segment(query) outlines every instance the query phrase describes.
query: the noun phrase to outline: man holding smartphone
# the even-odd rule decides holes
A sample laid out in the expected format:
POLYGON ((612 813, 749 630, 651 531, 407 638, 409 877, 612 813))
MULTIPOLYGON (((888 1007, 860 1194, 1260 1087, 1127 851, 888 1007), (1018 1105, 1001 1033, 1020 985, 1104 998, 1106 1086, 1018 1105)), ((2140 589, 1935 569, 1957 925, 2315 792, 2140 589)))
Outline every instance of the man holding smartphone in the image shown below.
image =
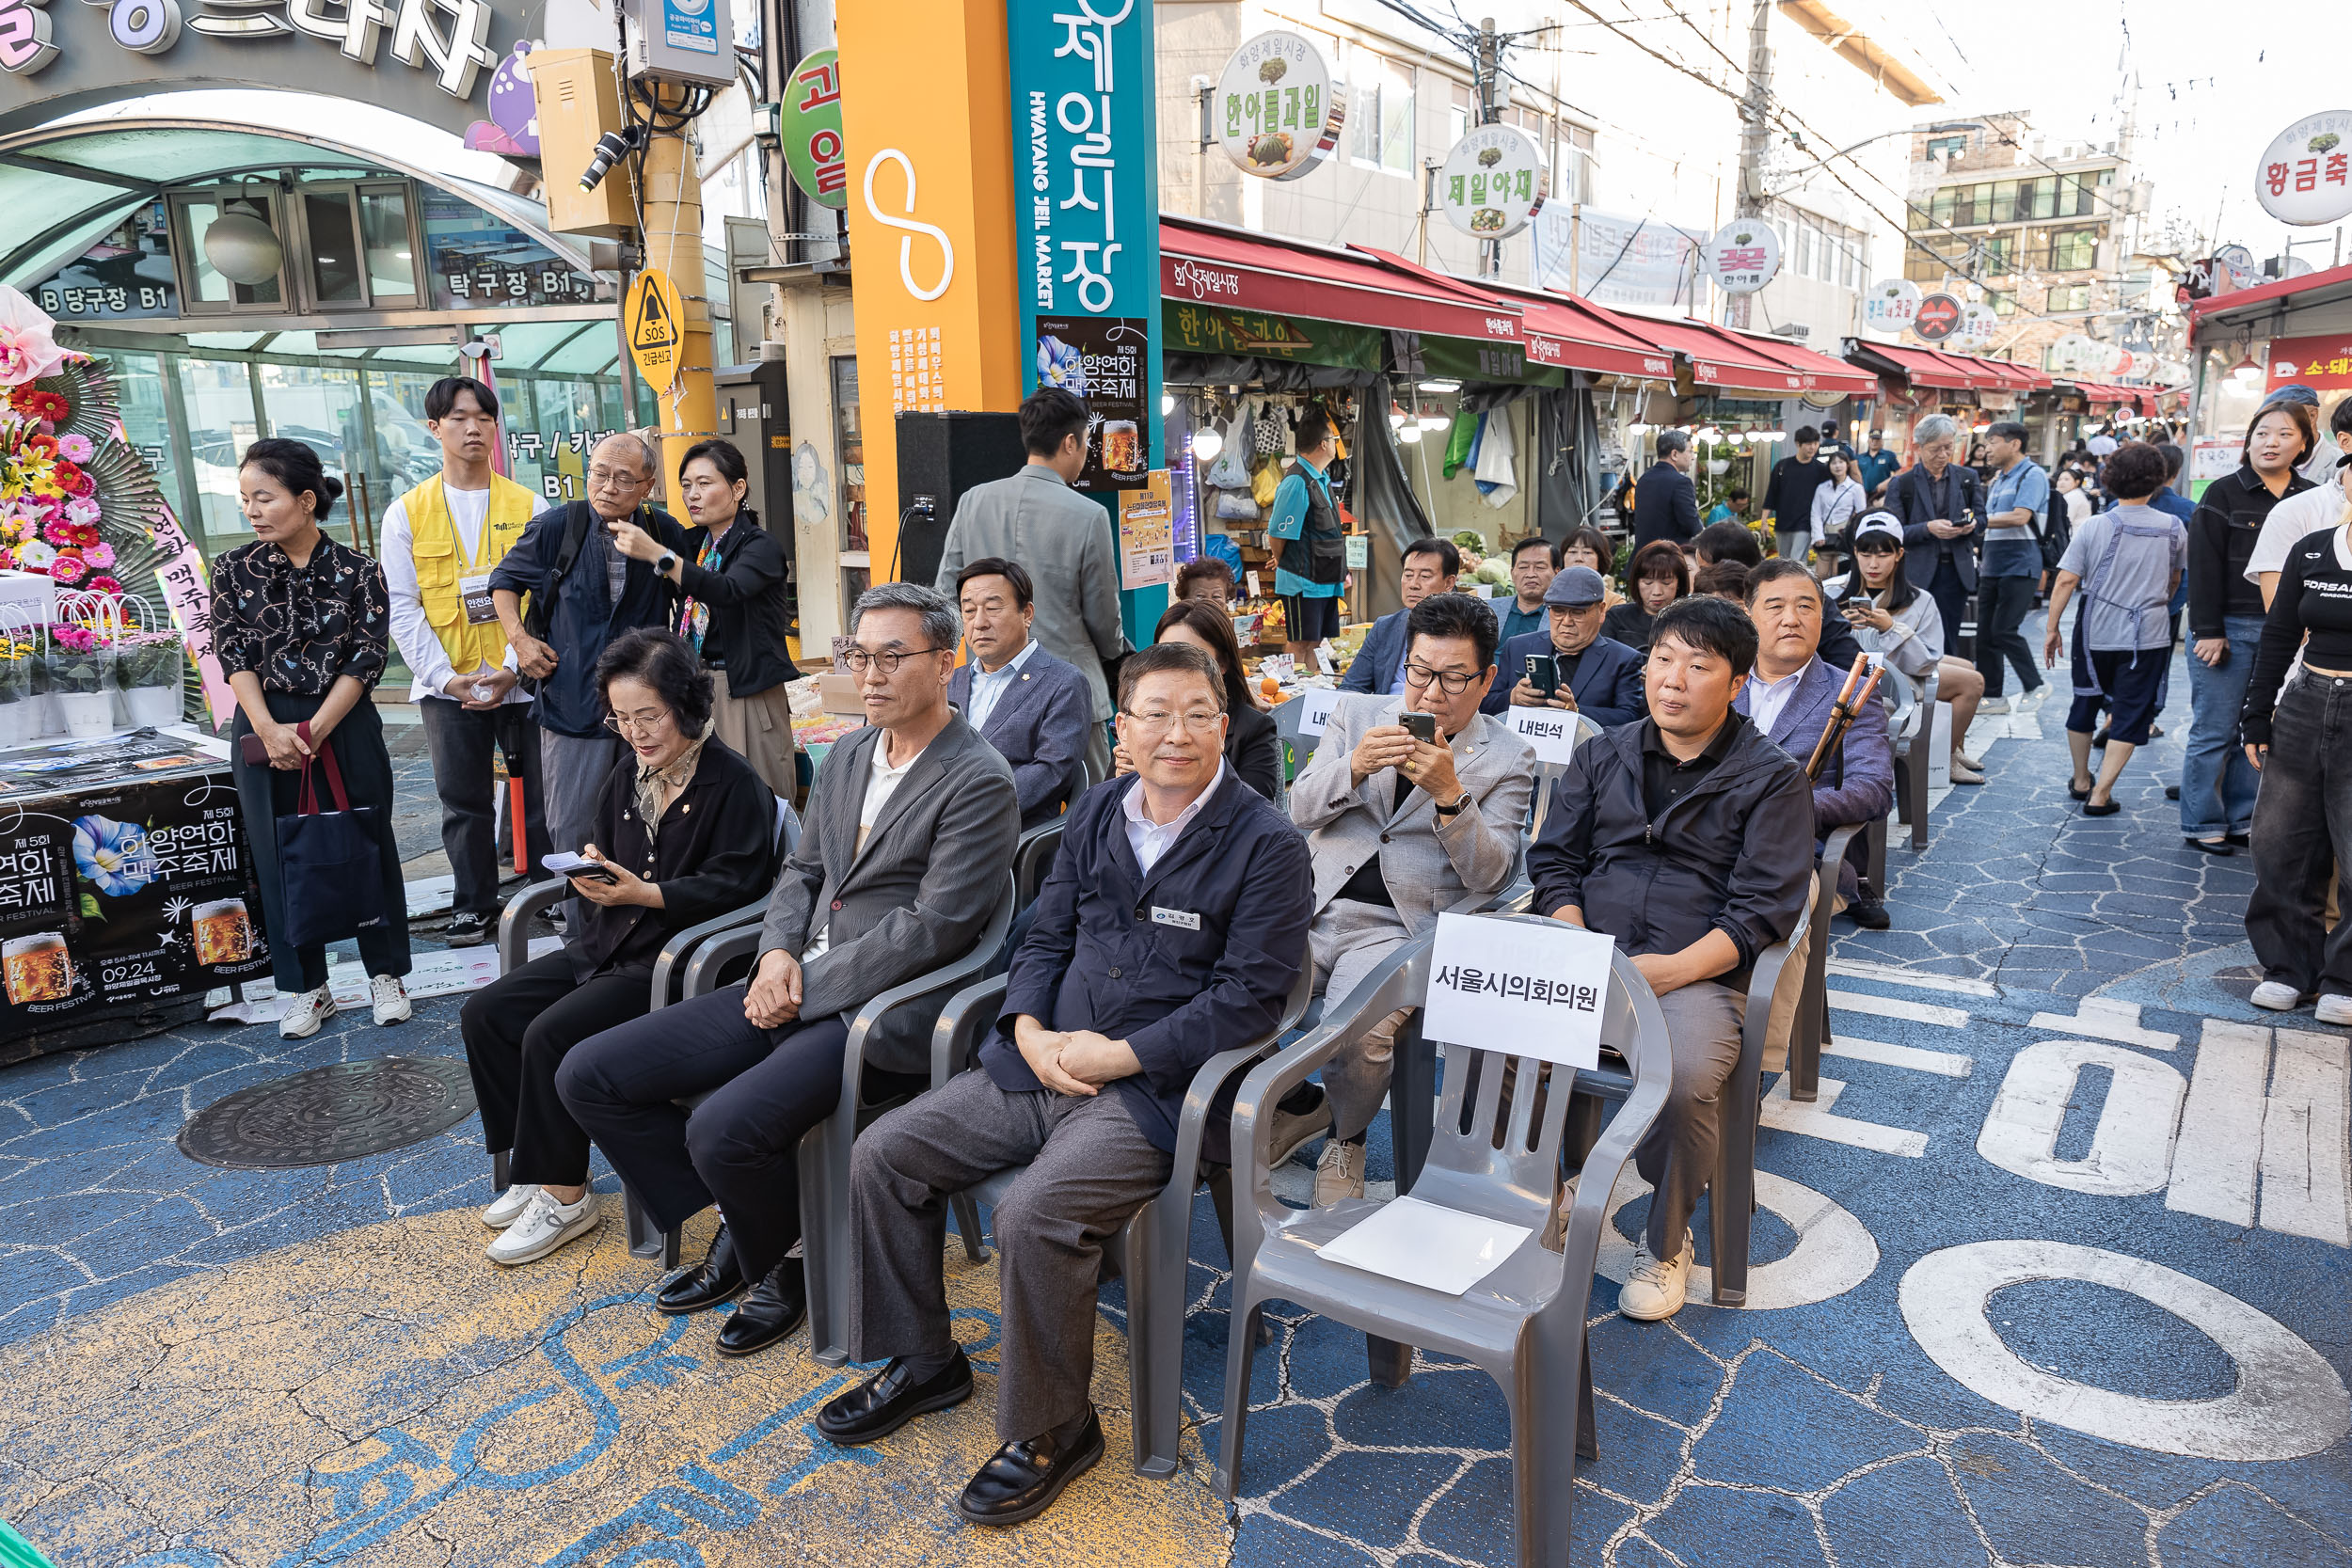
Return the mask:
POLYGON ((1643 655, 1599 633, 1605 611, 1605 584, 1597 571, 1578 565, 1559 572, 1545 593, 1548 626, 1503 641, 1497 658, 1512 687, 1490 691, 1482 705, 1488 714, 1502 714, 1509 705, 1533 706, 1581 713, 1602 730, 1639 721, 1645 711, 1642 685, 1643 655))

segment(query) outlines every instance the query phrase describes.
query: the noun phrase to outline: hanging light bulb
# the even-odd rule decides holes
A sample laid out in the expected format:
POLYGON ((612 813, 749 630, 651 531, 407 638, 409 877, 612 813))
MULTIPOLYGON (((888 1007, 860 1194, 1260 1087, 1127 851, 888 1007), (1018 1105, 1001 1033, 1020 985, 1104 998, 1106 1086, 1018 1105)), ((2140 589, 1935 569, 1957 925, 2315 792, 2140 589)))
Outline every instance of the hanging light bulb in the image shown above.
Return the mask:
POLYGON ((1164 393, 1161 402, 1161 412, 1164 418, 1174 412, 1176 402, 1173 394, 1164 393))
POLYGON ((1392 429, 1402 430, 1407 424, 1407 416, 1400 406, 1392 403, 1390 414, 1390 420, 1392 429))
POLYGON ((2229 372, 2229 380, 2241 390, 2263 378, 2264 372, 2262 365, 2253 359, 2249 353, 2229 372))
POLYGON ((1397 432, 1397 439, 1404 444, 1418 444, 1422 438, 1423 433, 1421 425, 1417 422, 1404 424, 1397 432))
POLYGON ((1192 434, 1190 449, 1195 458, 1203 463, 1212 462, 1220 454, 1223 444, 1223 437, 1214 427, 1205 426, 1192 434))

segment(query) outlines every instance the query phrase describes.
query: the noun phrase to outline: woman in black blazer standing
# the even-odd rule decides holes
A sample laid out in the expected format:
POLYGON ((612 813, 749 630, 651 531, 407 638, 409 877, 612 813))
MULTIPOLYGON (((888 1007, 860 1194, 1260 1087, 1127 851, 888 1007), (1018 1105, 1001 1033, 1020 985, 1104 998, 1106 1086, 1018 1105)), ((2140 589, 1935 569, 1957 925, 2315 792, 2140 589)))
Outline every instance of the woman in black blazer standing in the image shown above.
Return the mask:
POLYGON ((690 447, 679 467, 680 495, 688 514, 691 558, 673 554, 655 538, 628 524, 614 525, 617 547, 626 555, 653 563, 679 588, 686 601, 676 629, 713 680, 713 734, 751 765, 775 794, 788 800, 796 798, 794 746, 786 682, 800 678, 786 643, 791 614, 787 603, 786 562, 781 545, 743 502, 749 487, 746 461, 737 447, 721 438, 690 447))
MULTIPOLYGON (((1224 758, 1245 784, 1271 801, 1276 797, 1280 762, 1279 739, 1274 719, 1258 708, 1248 692, 1238 645, 1230 619, 1214 606, 1199 600, 1183 600, 1170 605, 1156 626, 1153 642, 1184 641, 1212 655, 1223 673, 1229 721, 1223 751, 1224 758)), ((1117 773, 1134 771, 1121 748, 1113 754, 1117 773)))

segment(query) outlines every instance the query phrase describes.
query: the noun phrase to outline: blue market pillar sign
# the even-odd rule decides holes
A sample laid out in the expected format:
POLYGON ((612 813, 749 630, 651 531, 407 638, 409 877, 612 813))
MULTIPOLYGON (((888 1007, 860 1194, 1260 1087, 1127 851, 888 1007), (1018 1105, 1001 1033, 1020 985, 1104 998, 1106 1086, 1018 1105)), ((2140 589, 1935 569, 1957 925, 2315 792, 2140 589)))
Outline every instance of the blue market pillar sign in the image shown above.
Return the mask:
MULTIPOLYGON (((1076 487, 1093 493, 1117 516, 1118 491, 1141 489, 1165 460, 1162 447, 1156 112, 1152 0, 1008 0, 1008 45, 1016 186, 1015 218, 1026 390, 1056 384, 1084 396, 1091 412, 1087 462, 1076 487)), ((1132 638, 1147 595, 1155 615, 1164 589, 1123 594, 1132 638)))

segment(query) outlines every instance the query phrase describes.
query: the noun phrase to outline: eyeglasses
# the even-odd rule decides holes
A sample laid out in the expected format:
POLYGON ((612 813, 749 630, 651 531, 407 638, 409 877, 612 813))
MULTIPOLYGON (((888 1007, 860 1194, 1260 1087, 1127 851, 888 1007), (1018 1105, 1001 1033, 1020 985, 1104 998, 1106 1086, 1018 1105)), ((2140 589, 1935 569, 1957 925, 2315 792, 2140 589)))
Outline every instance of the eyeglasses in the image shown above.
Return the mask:
POLYGON ((921 654, 947 651, 937 647, 873 653, 853 646, 843 655, 843 661, 853 674, 864 675, 870 667, 878 667, 885 677, 896 675, 904 659, 921 654))
POLYGON ((1476 674, 1437 672, 1415 662, 1406 666, 1405 682, 1415 689, 1424 689, 1435 681, 1448 696, 1459 696, 1480 677, 1476 674))
POLYGON ((664 712, 648 715, 610 715, 604 721, 606 727, 625 736, 652 736, 660 734, 672 721, 672 715, 664 712))
POLYGON ((1225 715, 1214 710, 1191 710, 1179 715, 1158 710, 1144 712, 1130 712, 1128 716, 1142 730, 1152 733, 1165 733, 1179 724, 1190 734, 1200 735, 1211 733, 1225 715))
POLYGON ((606 466, 599 465, 589 467, 586 478, 592 487, 627 487, 643 483, 648 476, 633 471, 615 470, 606 466))

